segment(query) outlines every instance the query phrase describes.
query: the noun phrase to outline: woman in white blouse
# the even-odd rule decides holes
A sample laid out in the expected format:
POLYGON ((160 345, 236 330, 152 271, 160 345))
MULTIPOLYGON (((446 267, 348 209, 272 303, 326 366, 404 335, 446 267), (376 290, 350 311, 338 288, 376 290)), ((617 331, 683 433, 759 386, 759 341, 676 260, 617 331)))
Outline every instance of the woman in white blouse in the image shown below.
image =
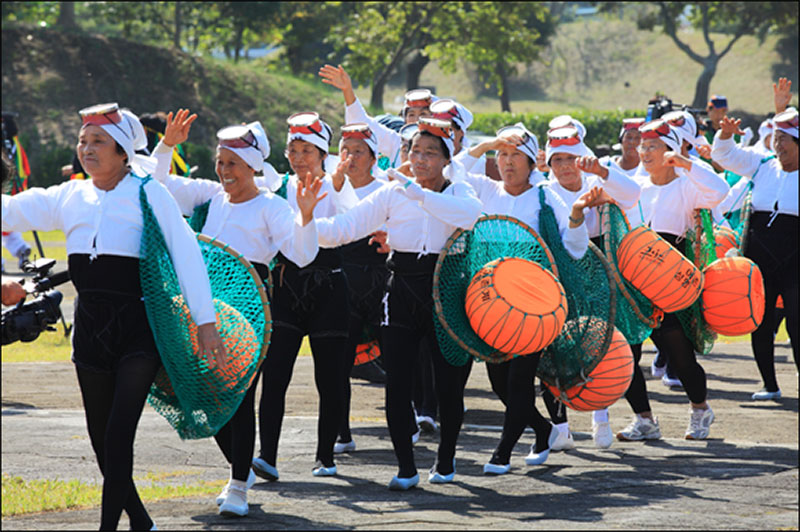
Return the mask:
MULTIPOLYGON (((173 147, 187 140, 190 126, 197 115, 188 116, 189 110, 179 110, 173 119, 172 112, 168 116, 164 137, 154 150, 154 155, 160 161, 154 176, 166 186, 186 216, 203 206, 207 207, 205 220, 198 220, 199 231, 231 247, 248 259, 266 284, 269 278, 268 265, 279 251, 301 266, 312 263, 318 251, 318 241, 314 223, 312 198, 321 187, 322 181, 299 183, 295 197, 301 216, 296 216, 286 201, 265 189, 259 189, 254 174, 263 172, 265 159, 270 155, 268 137, 259 122, 224 128, 217 133, 218 141, 215 159, 215 167, 219 181, 167 175, 173 147)), ((256 481, 251 469, 255 439, 255 391, 259 378, 257 374, 239 408, 230 421, 214 437, 231 466, 231 479, 217 498, 220 514, 228 516, 243 516, 248 514, 247 490, 256 481)))
MULTIPOLYGON (((481 143, 468 152, 473 158, 496 149, 496 163, 503 181, 495 181, 484 175, 468 173, 466 179, 476 191, 485 213, 510 215, 524 222, 539 233, 540 196, 543 189, 547 203, 554 211, 565 248, 573 258, 580 259, 586 253, 589 241, 583 210, 603 202, 600 188, 590 188, 567 205, 550 187, 533 185, 539 175, 536 165, 536 157, 539 151, 537 139, 521 122, 498 130, 496 138, 481 143)), ((535 376, 541 352, 537 352, 498 364, 485 364, 493 389, 506 407, 503 430, 500 440, 490 460, 484 467, 484 473, 501 475, 510 471, 510 454, 526 426, 531 425, 536 434, 536 441, 525 460, 527 465, 537 465, 545 462, 559 435, 559 430, 541 415, 535 405, 535 376)))
POLYGON ((725 117, 714 140, 712 158, 726 169, 748 178, 752 188, 752 213, 750 217, 748 234, 743 236, 746 242, 744 254, 758 265, 763 275, 765 290, 765 313, 761 324, 751 337, 752 349, 765 386, 753 395, 754 400, 778 399, 781 395, 774 370, 774 352, 775 304, 779 294, 783 297, 787 328, 796 366, 798 365, 798 240, 798 111, 791 108, 774 116, 773 146, 776 156, 766 156, 758 151, 737 146, 731 137, 739 132, 740 121, 725 117))
POLYGON ((225 348, 216 329, 210 286, 199 247, 194 234, 185 223, 175 202, 163 185, 145 177, 155 162, 135 153, 146 145, 145 131, 134 114, 111 103, 81 110, 83 123, 78 138, 77 155, 90 180, 73 180, 45 189, 33 188, 14 196, 2 195, 2 230, 60 230, 65 233, 70 277, 78 292, 72 354, 83 399, 90 439, 104 478, 100 529, 116 529, 122 509, 128 514, 132 528, 147 530, 154 526, 138 495, 132 479, 133 447, 137 424, 151 385, 161 362, 145 311, 139 274, 139 256, 143 225, 139 194, 143 188, 170 251, 180 286, 194 320, 198 325, 198 343, 201 351, 215 367, 225 365, 225 348))
POLYGON ((413 137, 409 159, 415 179, 411 180, 396 171, 392 173, 394 181, 366 197, 348 212, 331 218, 317 218, 317 226, 321 245, 338 245, 364 238, 385 224, 392 252, 387 264, 391 273, 383 303, 382 329, 385 365, 387 376, 386 403, 388 427, 400 469, 389 485, 390 489, 407 490, 419 482, 412 446, 413 414, 411 404, 412 374, 421 341, 426 342, 432 354, 441 421, 441 438, 436 462, 430 472, 429 481, 435 483, 452 482, 455 472, 455 446, 463 418, 464 369, 448 364, 439 350, 433 323, 432 281, 437 257, 452 232, 458 228, 470 229, 480 214, 481 205, 468 183, 447 181, 442 172, 452 157, 452 134, 448 122, 424 118, 419 121, 420 129, 413 137))
MULTIPOLYGON (((649 177, 642 187, 641 200, 643 222, 683 253, 686 245, 685 234, 692 225, 695 209, 712 209, 725 198, 729 190, 726 181, 705 167, 681 155, 683 136, 672 126, 662 120, 656 120, 641 127, 642 141, 639 148, 642 164, 649 177)), ((651 340, 669 354, 669 360, 682 384, 691 404, 689 425, 685 433, 686 439, 707 439, 714 414, 707 402, 706 374, 696 359, 694 347, 674 313, 666 313, 660 327, 652 331, 651 340)), ((644 379, 634 378, 625 396, 635 413, 632 423, 617 435, 617 439, 629 441, 661 438, 660 427, 651 410, 644 379)), ((638 371, 639 360, 635 357, 634 371, 638 371)))

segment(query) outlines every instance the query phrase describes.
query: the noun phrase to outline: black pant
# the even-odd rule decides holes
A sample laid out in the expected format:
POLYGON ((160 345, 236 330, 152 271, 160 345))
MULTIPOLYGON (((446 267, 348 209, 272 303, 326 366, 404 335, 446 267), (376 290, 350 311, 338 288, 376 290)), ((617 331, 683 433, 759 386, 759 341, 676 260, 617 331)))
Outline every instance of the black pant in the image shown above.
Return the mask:
POLYGON ((798 254, 797 246, 798 238, 798 216, 778 215, 768 227, 770 217, 769 213, 755 212, 751 217, 745 256, 749 258, 759 266, 764 280, 765 296, 765 311, 763 319, 759 327, 751 336, 751 344, 758 368, 767 391, 775 391, 779 390, 774 367, 774 333, 776 326, 775 307, 778 294, 783 297, 787 331, 789 335, 795 363, 798 367, 797 343, 798 339, 798 254))
POLYGON ((382 327, 385 369, 387 374, 386 397, 386 410, 388 427, 399 466, 398 477, 409 478, 417 473, 411 440, 414 421, 411 404, 412 398, 413 369, 418 362, 421 342, 425 343, 431 354, 434 374, 435 389, 439 405, 441 432, 435 468, 441 474, 446 475, 453 472, 455 448, 463 419, 464 368, 450 365, 440 351, 436 337, 433 323, 432 282, 435 257, 432 262, 413 273, 393 272, 390 276, 385 318, 382 327))
POLYGON ((487 363, 486 367, 490 382, 493 390, 506 407, 504 418, 503 430, 500 441, 492 456, 491 462, 500 465, 509 464, 512 451, 527 426, 531 426, 536 433, 537 451, 541 452, 546 448, 550 430, 549 423, 540 413, 535 405, 535 376, 541 352, 536 352, 525 356, 517 357, 509 361, 497 364, 487 363))
POLYGON ((342 400, 340 373, 347 342, 349 314, 346 277, 340 268, 307 267, 302 269, 290 266, 285 268, 279 266, 274 273, 273 312, 273 331, 267 355, 263 365, 263 382, 259 413, 261 457, 272 466, 276 465, 278 444, 285 408, 285 397, 303 337, 308 335, 314 363, 314 376, 319 397, 318 436, 316 459, 326 467, 333 466, 333 450, 341 418, 342 400))
POLYGON ((642 354, 642 343, 630 345, 634 360, 634 369, 631 383, 625 394, 625 397, 635 414, 640 414, 644 412, 651 412, 646 386, 646 381, 640 365, 642 354))
POLYGON ((675 313, 666 313, 660 327, 653 330, 650 338, 660 351, 668 353, 670 363, 682 385, 690 401, 696 404, 703 403, 707 397, 707 384, 706 375, 702 367, 697 361, 693 345, 691 341, 686 335, 675 313))

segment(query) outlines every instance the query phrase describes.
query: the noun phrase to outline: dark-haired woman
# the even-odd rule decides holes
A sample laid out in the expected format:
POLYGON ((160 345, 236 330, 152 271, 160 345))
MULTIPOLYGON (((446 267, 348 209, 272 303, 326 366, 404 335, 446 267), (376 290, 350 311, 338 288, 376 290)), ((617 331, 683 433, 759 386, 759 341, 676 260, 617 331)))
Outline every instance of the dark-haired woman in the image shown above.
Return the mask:
POLYGON ((144 130, 134 114, 111 104, 81 110, 82 122, 76 150, 81 164, 91 179, 70 181, 45 189, 33 188, 14 196, 2 195, 2 230, 60 230, 65 233, 70 276, 78 294, 72 345, 72 359, 76 366, 92 446, 104 477, 100 529, 116 529, 122 510, 126 511, 133 529, 144 530, 156 528, 139 498, 132 479, 134 438, 146 398, 161 361, 144 307, 139 270, 140 249, 144 222, 140 200, 142 188, 157 221, 171 255, 181 289, 198 329, 199 350, 214 366, 225 366, 225 348, 215 326, 216 317, 205 267, 195 236, 183 220, 179 208, 164 186, 145 177, 156 165, 152 159, 136 154, 146 143, 144 130))
POLYGON ((412 374, 421 341, 425 341, 432 354, 441 422, 440 441, 436 462, 430 471, 429 482, 438 483, 452 482, 455 474, 455 448, 463 417, 463 369, 449 364, 439 350, 433 324, 432 281, 437 256, 455 228, 470 228, 480 215, 480 203, 469 184, 449 181, 442 173, 452 158, 452 133, 448 122, 424 118, 419 120, 419 131, 413 136, 409 158, 415 179, 411 180, 397 172, 392 172, 395 181, 368 196, 348 212, 334 217, 317 219, 321 245, 338 245, 363 238, 385 224, 393 251, 386 263, 391 273, 383 304, 382 336, 387 377, 386 404, 388 427, 400 469, 389 485, 390 490, 406 490, 418 484, 419 479, 413 453, 412 439, 413 413, 411 405, 412 374))

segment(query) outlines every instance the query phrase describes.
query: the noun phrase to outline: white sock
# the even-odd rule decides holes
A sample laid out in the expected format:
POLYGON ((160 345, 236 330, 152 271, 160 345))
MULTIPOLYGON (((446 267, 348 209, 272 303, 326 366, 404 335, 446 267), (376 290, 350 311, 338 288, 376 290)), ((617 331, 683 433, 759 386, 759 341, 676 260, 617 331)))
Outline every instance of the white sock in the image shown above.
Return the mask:
POLYGON ((595 423, 601 423, 608 422, 609 418, 608 415, 608 409, 603 409, 599 410, 595 410, 593 413, 593 419, 595 423))
POLYGON ((247 485, 246 481, 242 481, 231 478, 229 482, 230 487, 235 487, 242 490, 246 492, 247 490, 247 485))
POLYGON ((562 434, 569 435, 569 427, 568 422, 564 422, 556 425, 555 426, 559 431, 562 434))

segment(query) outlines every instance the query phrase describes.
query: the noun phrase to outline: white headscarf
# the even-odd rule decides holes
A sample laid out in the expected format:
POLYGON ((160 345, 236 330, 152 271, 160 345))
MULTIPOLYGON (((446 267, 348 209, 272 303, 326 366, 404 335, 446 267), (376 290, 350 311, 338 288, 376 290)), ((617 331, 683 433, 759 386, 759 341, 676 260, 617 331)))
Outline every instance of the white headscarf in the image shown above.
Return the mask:
POLYGON ((788 127, 782 127, 777 123, 784 121, 789 121, 793 120, 797 121, 798 117, 798 111, 794 107, 790 107, 773 117, 773 122, 776 131, 781 131, 795 138, 798 138, 798 126, 788 127))
POLYGON ((122 120, 118 124, 111 123, 98 125, 122 147, 128 158, 128 162, 134 174, 141 177, 149 175, 155 170, 156 161, 153 157, 137 154, 135 150, 146 150, 147 144, 147 139, 145 131, 137 116, 128 109, 119 109, 122 120))
POLYGON ((287 138, 287 147, 294 140, 304 140, 314 145, 322 150, 327 154, 329 153, 329 147, 332 137, 332 129, 319 117, 319 121, 322 126, 322 130, 319 134, 293 133, 289 132, 287 138))
POLYGON ((659 135, 659 139, 663 141, 668 147, 672 151, 680 154, 681 150, 683 137, 678 128, 672 126, 661 118, 646 124, 640 127, 640 131, 644 132, 652 127, 658 127, 662 124, 666 125, 669 129, 669 133, 666 135, 659 135))
MULTIPOLYGON (((375 158, 377 159, 378 155, 378 146, 377 139, 374 133, 371 128, 369 128, 367 124, 362 123, 354 124, 347 124, 341 128, 342 130, 348 126, 355 125, 366 126, 370 134, 368 138, 362 139, 365 142, 375 158)), ((342 150, 343 142, 345 140, 344 133, 339 142, 339 154, 342 150)))
MULTIPOLYGON (((548 138, 545 151, 546 151, 546 159, 548 166, 552 155, 559 153, 567 153, 580 157, 594 154, 583 142, 583 137, 580 133, 580 129, 574 126, 566 126, 568 127, 558 128, 548 132, 548 137, 551 132, 556 133, 562 130, 573 130, 577 131, 580 142, 573 145, 562 145, 555 147, 551 146, 551 140, 548 138)), ((569 133, 569 131, 565 131, 565 133, 569 133)))
POLYGON ((521 144, 516 147, 518 151, 520 151, 526 155, 535 163, 536 163, 539 148, 537 136, 529 131, 522 122, 518 122, 511 126, 507 126, 500 129, 496 132, 496 136, 503 136, 513 134, 518 134, 522 137, 527 136, 524 143, 521 144))
MULTIPOLYGON (((243 126, 252 134, 256 141, 257 147, 236 148, 227 146, 219 145, 219 149, 225 149, 234 153, 244 160, 251 168, 257 172, 264 172, 265 165, 269 165, 265 161, 269 156, 271 150, 267 135, 262 125, 259 121, 255 121, 243 126)), ((218 131, 218 138, 220 133, 228 128, 224 128, 218 131)))
POLYGON ((548 126, 548 130, 550 131, 564 127, 571 126, 575 127, 579 132, 581 140, 585 140, 587 131, 584 125, 578 120, 568 115, 560 115, 550 120, 548 126))

